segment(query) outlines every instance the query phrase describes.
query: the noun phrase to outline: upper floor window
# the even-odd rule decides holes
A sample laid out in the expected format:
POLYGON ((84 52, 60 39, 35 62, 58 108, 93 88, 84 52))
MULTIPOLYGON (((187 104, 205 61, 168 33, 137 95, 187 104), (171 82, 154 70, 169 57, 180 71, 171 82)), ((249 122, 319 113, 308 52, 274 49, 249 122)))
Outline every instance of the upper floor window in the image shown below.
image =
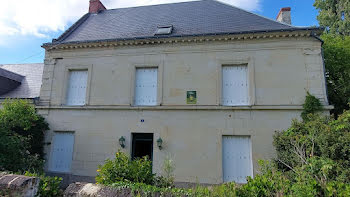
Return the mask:
POLYGON ((134 105, 143 106, 153 106, 157 104, 157 100, 158 74, 158 68, 136 68, 135 79, 135 90, 134 105))
POLYGON ((248 96, 249 87, 248 89, 248 78, 247 65, 224 65, 222 68, 222 105, 228 106, 247 105, 248 105, 249 101, 248 96))
POLYGON ((70 71, 69 72, 69 79, 67 91, 67 95, 66 104, 69 105, 85 105, 86 101, 87 79, 88 81, 88 71, 86 70, 72 70, 70 71))

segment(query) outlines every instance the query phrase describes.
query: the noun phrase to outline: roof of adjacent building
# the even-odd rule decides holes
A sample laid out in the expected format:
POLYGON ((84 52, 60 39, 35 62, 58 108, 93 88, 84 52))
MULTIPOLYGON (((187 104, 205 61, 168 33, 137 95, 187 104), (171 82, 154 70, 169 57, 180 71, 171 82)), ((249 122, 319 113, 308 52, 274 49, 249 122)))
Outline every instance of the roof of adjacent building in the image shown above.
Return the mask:
POLYGON ((20 85, 24 77, 25 76, 20 75, 4 69, 0 68, 0 95, 4 94, 14 89, 20 85))
MULTIPOLYGON (((40 63, 36 63, 34 64, 14 64, 0 65, 0 70, 8 73, 12 73, 11 75, 7 75, 6 79, 11 80, 21 81, 19 85, 10 91, 4 94, 0 95, 0 98, 34 98, 40 96, 40 90, 42 82, 42 79, 44 64, 40 63), (13 78, 14 75, 17 78, 13 78), (22 79, 19 78, 21 75, 22 79)), ((0 88, 6 88, 7 83, 0 83, 0 88)))
POLYGON ((264 32, 305 30, 319 29, 312 27, 297 27, 275 21, 227 4, 214 0, 197 1, 157 5, 103 10, 96 14, 89 13, 85 15, 57 39, 54 39, 52 43, 46 44, 67 43, 75 43, 96 41, 142 39, 147 38, 172 37, 211 35, 234 34, 264 32), (158 26, 173 26, 172 34, 167 35, 155 35, 158 26))

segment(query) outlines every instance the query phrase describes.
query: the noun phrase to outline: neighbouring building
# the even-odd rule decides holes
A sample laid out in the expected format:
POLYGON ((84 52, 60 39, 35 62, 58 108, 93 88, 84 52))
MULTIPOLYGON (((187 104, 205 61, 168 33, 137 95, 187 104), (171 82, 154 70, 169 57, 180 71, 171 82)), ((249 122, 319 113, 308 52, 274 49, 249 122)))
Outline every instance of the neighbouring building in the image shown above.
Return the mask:
POLYGON ((40 90, 42 82, 42 77, 44 65, 43 63, 35 63, 33 64, 8 64, 0 65, 0 104, 6 99, 13 99, 17 98, 20 99, 25 99, 34 104, 37 102, 40 95, 40 90))
POLYGON ((244 183, 246 176, 254 176, 258 171, 257 159, 269 159, 275 155, 272 137, 275 131, 289 128, 292 118, 299 118, 307 91, 319 98, 327 111, 332 108, 328 104, 321 47, 322 42, 318 37, 323 30, 319 27, 297 27, 290 25, 290 9, 284 7, 279 15, 278 22, 214 0, 208 0, 118 9, 106 9, 99 0, 90 0, 90 11, 80 19, 58 38, 42 46, 46 51, 43 79, 38 110, 50 124, 50 131, 46 134, 47 171, 67 176, 74 180, 93 180, 98 166, 107 158, 113 157, 118 148, 134 157, 148 155, 153 161, 153 171, 160 174, 164 158, 170 154, 175 163, 175 181, 181 183, 196 182, 214 184, 231 181, 244 183))

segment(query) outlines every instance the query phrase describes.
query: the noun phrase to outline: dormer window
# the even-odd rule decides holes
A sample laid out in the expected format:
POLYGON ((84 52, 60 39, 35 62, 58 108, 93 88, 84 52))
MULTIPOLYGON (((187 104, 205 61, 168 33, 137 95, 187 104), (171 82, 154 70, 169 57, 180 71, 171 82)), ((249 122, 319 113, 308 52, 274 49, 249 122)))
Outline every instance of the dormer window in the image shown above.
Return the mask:
POLYGON ((168 25, 166 26, 158 26, 156 31, 155 34, 156 35, 168 35, 172 33, 173 27, 172 25, 168 25))

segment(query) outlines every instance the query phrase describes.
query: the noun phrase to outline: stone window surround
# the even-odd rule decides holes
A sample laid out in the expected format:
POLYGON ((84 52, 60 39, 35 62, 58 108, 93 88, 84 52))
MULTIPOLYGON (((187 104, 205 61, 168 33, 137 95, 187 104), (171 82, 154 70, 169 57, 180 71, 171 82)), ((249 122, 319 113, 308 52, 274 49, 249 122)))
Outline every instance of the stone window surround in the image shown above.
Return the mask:
POLYGON ((157 78, 158 76, 157 83, 157 104, 153 106, 144 106, 146 107, 150 107, 159 106, 162 104, 163 96, 163 64, 159 62, 132 62, 130 68, 131 66, 131 75, 130 80, 131 78, 130 85, 131 88, 130 93, 130 102, 131 106, 138 107, 140 107, 135 105, 134 106, 135 83, 136 77, 135 79, 136 69, 139 68, 156 68, 158 69, 158 73, 157 78))
POLYGON ((231 59, 233 60, 221 59, 217 60, 216 64, 217 64, 218 75, 217 86, 218 91, 217 98, 217 105, 224 106, 222 103, 222 67, 226 65, 247 65, 248 73, 248 88, 249 86, 248 95, 249 98, 248 105, 245 106, 251 106, 255 105, 255 62, 253 58, 251 57, 244 57, 240 59, 231 59))
POLYGON ((65 67, 64 78, 64 84, 62 89, 61 92, 62 97, 61 98, 61 105, 66 105, 67 90, 69 83, 69 75, 70 71, 74 71, 87 70, 88 72, 88 76, 85 101, 85 106, 88 105, 89 105, 90 96, 90 92, 92 73, 92 69, 93 65, 70 65, 72 66, 67 66, 65 67))

